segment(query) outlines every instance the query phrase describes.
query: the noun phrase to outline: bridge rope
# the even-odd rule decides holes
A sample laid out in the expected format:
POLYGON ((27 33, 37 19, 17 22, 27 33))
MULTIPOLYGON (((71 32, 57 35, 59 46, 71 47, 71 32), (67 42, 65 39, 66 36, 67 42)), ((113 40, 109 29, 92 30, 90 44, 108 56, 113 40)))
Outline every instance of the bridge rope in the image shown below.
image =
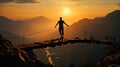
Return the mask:
POLYGON ((111 34, 111 33, 108 33, 108 32, 99 32, 99 33, 96 33, 95 31, 87 32, 88 31, 80 30, 80 27, 74 27, 74 29, 72 30, 71 27, 67 27, 67 39, 70 36, 70 34, 73 34, 69 32, 73 32, 73 33, 76 33, 76 34, 72 35, 73 37, 82 37, 82 38, 88 38, 91 39, 92 38, 92 39, 104 39, 104 40, 118 41, 116 40, 116 36, 111 34), (79 31, 79 34, 77 34, 77 31, 79 31), (80 33, 81 32, 81 33, 80 33), (69 34, 70 33, 70 34, 69 34), (81 34, 81 35, 80 35, 81 34))
MULTIPOLYGON (((85 38, 89 38, 93 37, 91 38, 97 37, 95 38, 99 37, 102 38, 107 39, 107 36, 109 40, 116 40, 116 38, 108 35, 104 36, 106 35, 103 36, 103 33, 95 34, 95 32, 89 32, 81 30, 80 27, 74 27, 74 29, 71 28, 73 27, 67 26, 69 27, 65 27, 65 38, 69 39, 70 37, 74 38, 72 37, 80 37, 85 38), (79 33, 79 34, 77 33, 78 31, 79 33), (73 34, 74 32, 74 35, 71 34, 73 34), (72 32, 73 33, 71 33, 71 32, 72 32), (80 33, 80 32, 81 32, 82 33, 80 33)), ((24 45, 25 43, 26 35, 27 37, 30 36, 43 33, 50 31, 51 31, 51 29, 47 29, 45 30, 40 31, 27 34, 23 34, 22 37, 22 41, 24 45)), ((9 38, 19 38, 16 36, 12 36, 10 37, 6 37, 9 38)), ((53 28, 54 31, 57 31, 58 30, 58 26, 57 28, 53 28)), ((55 37, 56 39, 56 35, 53 35, 49 37, 54 38, 55 37)), ((18 35, 20 35, 19 33, 18 35)), ((56 32, 56 34, 57 34, 57 33, 56 32)), ((58 32, 58 34, 59 34, 59 33, 58 32)))

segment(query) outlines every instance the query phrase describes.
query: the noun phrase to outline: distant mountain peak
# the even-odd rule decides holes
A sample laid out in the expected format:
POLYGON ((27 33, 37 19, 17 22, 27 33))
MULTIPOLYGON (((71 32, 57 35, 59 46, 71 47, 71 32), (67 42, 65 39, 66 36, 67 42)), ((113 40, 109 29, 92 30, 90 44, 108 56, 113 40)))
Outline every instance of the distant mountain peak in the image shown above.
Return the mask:
POLYGON ((0 16, 0 19, 9 19, 4 16, 0 16))
POLYGON ((14 21, 10 19, 8 19, 8 18, 4 16, 0 16, 0 21, 14 21))
POLYGON ((109 18, 114 18, 112 17, 116 18, 120 17, 120 10, 116 10, 112 12, 107 14, 106 17, 109 18))
POLYGON ((116 11, 112 11, 115 12, 120 12, 120 10, 114 10, 116 11))
POLYGON ((34 17, 37 18, 47 18, 44 16, 37 16, 39 17, 34 17))
POLYGON ((33 22, 44 21, 42 22, 46 21, 50 21, 52 20, 44 16, 37 16, 39 17, 35 17, 30 19, 23 20, 26 22, 33 22))
POLYGON ((36 20, 50 20, 50 19, 44 16, 39 16, 32 19, 36 20))

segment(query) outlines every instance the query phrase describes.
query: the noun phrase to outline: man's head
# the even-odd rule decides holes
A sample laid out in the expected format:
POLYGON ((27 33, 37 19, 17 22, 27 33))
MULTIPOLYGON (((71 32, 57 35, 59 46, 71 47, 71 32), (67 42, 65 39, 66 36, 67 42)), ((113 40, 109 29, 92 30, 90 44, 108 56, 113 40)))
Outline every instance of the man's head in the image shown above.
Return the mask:
POLYGON ((62 20, 62 17, 60 17, 60 20, 62 20))

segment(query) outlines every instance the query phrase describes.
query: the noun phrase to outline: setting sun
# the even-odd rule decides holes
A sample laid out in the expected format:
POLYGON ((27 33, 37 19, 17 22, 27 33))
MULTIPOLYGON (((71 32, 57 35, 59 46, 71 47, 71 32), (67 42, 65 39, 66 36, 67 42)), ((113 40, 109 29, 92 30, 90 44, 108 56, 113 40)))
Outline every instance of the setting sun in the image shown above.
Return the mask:
POLYGON ((64 14, 65 15, 69 15, 70 13, 70 8, 64 8, 63 12, 64 14))

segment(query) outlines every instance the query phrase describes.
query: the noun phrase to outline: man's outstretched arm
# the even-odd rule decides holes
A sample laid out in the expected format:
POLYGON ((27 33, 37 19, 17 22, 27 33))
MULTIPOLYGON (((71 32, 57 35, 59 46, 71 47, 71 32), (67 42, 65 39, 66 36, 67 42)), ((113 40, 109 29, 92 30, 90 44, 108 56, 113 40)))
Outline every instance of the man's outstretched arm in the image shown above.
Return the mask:
POLYGON ((69 25, 64 22, 65 25, 68 26, 69 26, 69 25))
POLYGON ((56 27, 58 24, 58 22, 55 26, 55 29, 56 27))

